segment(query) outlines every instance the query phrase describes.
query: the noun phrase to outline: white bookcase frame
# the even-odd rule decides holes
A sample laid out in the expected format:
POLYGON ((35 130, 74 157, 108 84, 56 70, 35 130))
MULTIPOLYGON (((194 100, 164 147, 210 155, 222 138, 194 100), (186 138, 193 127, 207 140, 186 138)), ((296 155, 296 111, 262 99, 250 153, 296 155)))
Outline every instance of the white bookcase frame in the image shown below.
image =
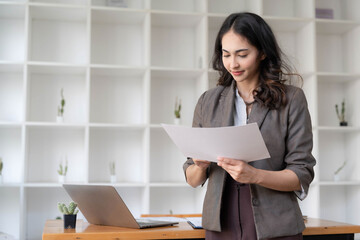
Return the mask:
POLYGON ((211 63, 215 38, 221 24, 229 13, 235 11, 249 11, 262 15, 273 29, 281 47, 303 77, 302 85, 307 98, 313 124, 314 146, 313 153, 317 160, 315 180, 310 189, 308 198, 300 203, 304 215, 359 224, 360 178, 359 150, 360 142, 360 98, 357 92, 360 87, 360 16, 358 12, 360 1, 354 0, 127 0, 118 2, 107 0, 0 0, 0 157, 4 160, 3 182, 0 186, 0 232, 5 232, 19 239, 40 239, 45 220, 60 216, 56 206, 58 201, 71 201, 59 182, 56 171, 60 162, 67 158, 69 169, 66 181, 70 183, 111 184, 116 187, 135 216, 145 213, 201 213, 205 188, 193 189, 186 184, 182 171, 182 165, 185 159, 161 127, 161 123, 173 123, 175 97, 182 100, 182 124, 190 126, 198 96, 207 89, 216 85, 218 73, 212 70, 211 63), (346 117, 349 127, 339 127, 334 105, 340 104, 343 98, 346 102, 346 117), (60 102, 60 88, 64 88, 66 103, 63 123, 56 123, 57 106, 60 102), (314 12, 316 8, 333 8, 335 19, 317 19, 314 12), (116 164, 117 183, 110 183, 109 164, 113 160, 116 164), (340 181, 333 181, 333 172, 346 160, 346 164, 340 175, 340 181))

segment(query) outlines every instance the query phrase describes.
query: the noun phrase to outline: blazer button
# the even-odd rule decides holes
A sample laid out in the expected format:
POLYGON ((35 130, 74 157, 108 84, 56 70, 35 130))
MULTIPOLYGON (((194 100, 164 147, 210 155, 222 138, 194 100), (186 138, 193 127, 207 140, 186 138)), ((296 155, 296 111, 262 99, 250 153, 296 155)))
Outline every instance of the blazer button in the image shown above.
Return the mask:
POLYGON ((259 204, 259 202, 257 198, 252 198, 252 202, 253 206, 258 206, 259 204))

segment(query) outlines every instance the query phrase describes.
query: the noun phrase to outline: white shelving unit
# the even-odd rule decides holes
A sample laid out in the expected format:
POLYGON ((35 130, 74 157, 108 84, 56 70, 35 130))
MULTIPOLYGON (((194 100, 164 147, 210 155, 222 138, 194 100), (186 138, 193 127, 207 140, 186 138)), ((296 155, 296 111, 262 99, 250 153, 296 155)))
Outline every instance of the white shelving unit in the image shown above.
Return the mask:
POLYGON ((110 184, 109 162, 116 161, 117 181, 114 185, 136 217, 143 213, 201 213, 205 189, 193 189, 185 183, 182 168, 185 159, 163 130, 160 123, 173 123, 173 109, 176 97, 182 100, 182 124, 191 126, 194 108, 201 93, 216 85, 218 75, 210 66, 216 34, 227 15, 234 11, 250 11, 262 15, 273 29, 281 47, 303 77, 303 84, 313 122, 314 144, 313 153, 317 160, 315 180, 310 189, 309 196, 301 205, 304 215, 359 224, 360 178, 359 150, 360 142, 360 98, 356 91, 360 88, 360 17, 357 11, 360 7, 360 1, 353 0, 124 0, 125 6, 110 6, 107 0, 0 0, 0 157, 4 160, 3 182, 0 186, 0 232, 5 232, 19 239, 40 239, 45 221, 59 216, 56 205, 58 201, 71 201, 58 182, 56 171, 61 160, 68 159, 69 170, 66 181, 70 183, 110 184), (334 105, 340 103, 345 98, 348 127, 339 127, 334 105), (63 124, 55 122, 62 87, 66 102, 63 124), (315 19, 315 7, 334 9, 334 19, 315 19), (333 181, 333 172, 346 160, 347 162, 338 182, 333 181))

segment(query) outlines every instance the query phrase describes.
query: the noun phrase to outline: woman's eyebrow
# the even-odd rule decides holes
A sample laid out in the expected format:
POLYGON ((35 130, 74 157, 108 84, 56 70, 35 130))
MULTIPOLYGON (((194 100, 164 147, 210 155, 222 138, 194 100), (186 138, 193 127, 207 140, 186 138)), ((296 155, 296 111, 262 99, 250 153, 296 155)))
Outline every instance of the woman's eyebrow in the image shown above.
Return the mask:
MULTIPOLYGON (((247 51, 249 49, 239 49, 234 52, 237 53, 244 51, 247 51)), ((222 51, 226 52, 227 53, 231 53, 225 49, 222 49, 222 51)))

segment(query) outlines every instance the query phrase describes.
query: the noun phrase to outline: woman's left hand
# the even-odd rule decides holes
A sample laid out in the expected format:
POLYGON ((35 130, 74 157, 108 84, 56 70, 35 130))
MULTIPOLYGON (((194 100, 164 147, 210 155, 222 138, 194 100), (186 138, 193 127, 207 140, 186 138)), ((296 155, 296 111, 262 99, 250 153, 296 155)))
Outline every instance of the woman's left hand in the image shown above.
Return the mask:
POLYGON ((257 169, 251 166, 247 163, 244 161, 221 157, 217 157, 218 162, 218 166, 222 167, 225 171, 227 171, 235 181, 243 183, 256 183, 257 181, 256 176, 257 169))

